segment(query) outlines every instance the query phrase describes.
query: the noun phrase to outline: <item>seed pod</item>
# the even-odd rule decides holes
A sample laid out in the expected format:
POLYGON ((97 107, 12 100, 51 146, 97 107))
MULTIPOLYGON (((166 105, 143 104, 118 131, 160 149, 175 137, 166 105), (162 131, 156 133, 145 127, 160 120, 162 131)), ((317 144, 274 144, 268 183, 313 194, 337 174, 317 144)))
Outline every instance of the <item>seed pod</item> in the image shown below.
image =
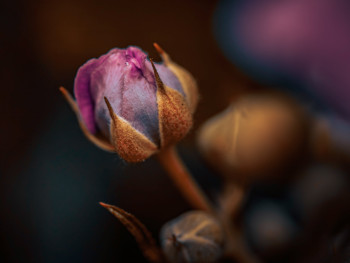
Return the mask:
POLYGON ((175 263, 185 263, 189 262, 194 263, 209 263, 216 262, 222 255, 223 251, 222 247, 223 241, 223 233, 220 225, 214 217, 202 211, 190 211, 169 222, 162 227, 160 237, 164 253, 170 262, 175 263))
POLYGON ((231 104, 228 109, 207 121, 201 128, 198 139, 198 144, 201 152, 207 161, 229 178, 242 181, 248 181, 258 176, 267 175, 272 172, 283 167, 301 155, 305 146, 308 135, 307 128, 307 119, 305 114, 295 102, 286 98, 280 96, 266 95, 252 95, 241 98, 238 102, 231 104))

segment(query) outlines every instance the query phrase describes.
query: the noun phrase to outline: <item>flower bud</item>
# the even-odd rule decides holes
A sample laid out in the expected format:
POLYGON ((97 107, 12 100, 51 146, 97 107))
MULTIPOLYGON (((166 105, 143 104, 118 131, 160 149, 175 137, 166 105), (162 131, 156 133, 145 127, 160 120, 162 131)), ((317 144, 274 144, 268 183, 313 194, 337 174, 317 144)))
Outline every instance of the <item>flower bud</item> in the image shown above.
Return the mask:
POLYGON ((306 128, 306 118, 303 112, 293 101, 279 96, 265 95, 247 96, 232 104, 228 109, 207 121, 201 128, 198 139, 199 148, 206 160, 221 172, 228 178, 246 182, 259 176, 264 176, 283 167, 300 155, 305 144, 307 135, 306 128))
POLYGON ((162 57, 167 59, 165 63, 155 64, 147 59, 147 55, 137 47, 129 47, 125 49, 116 48, 96 59, 91 59, 79 68, 75 81, 74 91, 76 99, 76 104, 65 90, 61 89, 75 111, 80 122, 80 126, 87 137, 96 145, 105 150, 115 151, 125 160, 129 162, 141 162, 162 148, 176 143, 184 137, 192 126, 192 114, 195 108, 196 86, 190 74, 172 62, 167 54, 156 45, 161 52, 162 57))
POLYGON ((223 251, 222 247, 223 243, 223 233, 220 225, 214 217, 202 211, 190 211, 169 222, 162 227, 160 237, 164 253, 168 260, 173 263, 184 263, 188 262, 195 263, 205 263, 216 262, 222 255, 223 251))

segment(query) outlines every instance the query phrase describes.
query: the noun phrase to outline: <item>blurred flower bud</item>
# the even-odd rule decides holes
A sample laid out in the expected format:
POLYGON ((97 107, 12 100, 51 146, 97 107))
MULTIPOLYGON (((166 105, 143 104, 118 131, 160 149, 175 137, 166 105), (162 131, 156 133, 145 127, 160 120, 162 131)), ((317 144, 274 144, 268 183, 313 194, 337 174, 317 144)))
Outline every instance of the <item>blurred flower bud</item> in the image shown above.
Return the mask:
POLYGON ((203 126, 200 131, 198 139, 199 148, 205 159, 212 165, 229 178, 245 182, 258 177, 267 175, 273 171, 280 169, 302 154, 308 136, 307 127, 307 118, 303 111, 291 100, 282 96, 270 95, 252 95, 241 98, 240 100, 230 105, 228 109, 207 121, 203 126))
POLYGON ((330 161, 338 163, 342 165, 350 163, 350 124, 332 115, 325 115, 316 117, 314 123, 312 130, 311 139, 312 139, 310 147, 314 155, 317 160, 326 161, 330 161))
POLYGON ((203 263, 216 262, 222 255, 223 233, 221 227, 214 217, 202 211, 190 211, 167 223, 162 228, 160 236, 164 253, 170 262, 175 263, 183 263, 187 262, 196 263, 203 263))
POLYGON ((215 16, 215 32, 219 44, 226 54, 235 64, 244 68, 247 74, 253 74, 255 78, 259 78, 266 83, 277 84, 288 75, 289 83, 291 78, 297 81, 298 85, 288 85, 291 91, 310 98, 314 104, 319 100, 318 105, 324 108, 326 103, 343 116, 346 120, 350 121, 350 91, 349 87, 350 49, 350 18, 349 14, 350 2, 345 0, 285 0, 281 1, 269 0, 259 0, 231 1, 221 0, 215 16))
POLYGON ((288 247, 295 238, 300 230, 297 224, 285 208, 277 203, 270 201, 260 201, 248 210, 245 215, 246 229, 248 237, 258 251, 271 260, 272 258, 277 257, 282 254, 283 250, 287 249, 288 247))
POLYGON ((349 185, 349 180, 344 172, 337 166, 325 164, 315 164, 310 166, 301 172, 301 174, 291 187, 290 196, 294 203, 297 204, 299 211, 304 219, 310 218, 317 212, 326 209, 324 207, 336 205, 339 200, 339 197, 343 196, 348 193, 349 185))
POLYGON ((169 57, 163 50, 161 55, 168 57, 167 61, 161 64, 155 64, 147 59, 147 55, 139 48, 131 46, 125 49, 116 48, 96 59, 91 59, 79 68, 75 81, 74 91, 77 102, 77 113, 80 124, 86 136, 100 148, 111 151, 115 151, 125 160, 129 162, 139 162, 144 160, 161 148, 176 143, 184 137, 192 126, 192 113, 195 107, 192 93, 188 91, 189 84, 195 86, 192 76, 187 72, 181 72, 174 66, 169 57))

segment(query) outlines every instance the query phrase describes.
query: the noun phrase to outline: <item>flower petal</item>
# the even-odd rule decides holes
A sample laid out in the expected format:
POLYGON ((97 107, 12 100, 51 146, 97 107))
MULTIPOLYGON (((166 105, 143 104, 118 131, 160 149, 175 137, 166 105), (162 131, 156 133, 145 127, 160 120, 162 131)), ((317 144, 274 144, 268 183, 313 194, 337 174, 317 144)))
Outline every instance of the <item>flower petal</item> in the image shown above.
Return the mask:
POLYGON ((94 110, 95 102, 92 96, 90 88, 91 78, 91 73, 100 65, 101 65, 106 58, 106 54, 98 59, 92 59, 79 68, 75 80, 74 88, 74 92, 80 112, 81 117, 87 128, 92 134, 96 134, 97 130, 94 114, 94 110))
POLYGON ((91 91, 96 103, 95 110, 95 116, 98 126, 105 135, 109 137, 109 128, 111 120, 104 102, 104 97, 108 98, 116 114, 127 121, 136 129, 157 144, 159 140, 158 115, 156 96, 156 87, 153 74, 145 65, 146 56, 141 50, 134 47, 130 47, 125 50, 119 50, 113 54, 109 53, 107 58, 104 63, 95 69, 91 76, 91 91))

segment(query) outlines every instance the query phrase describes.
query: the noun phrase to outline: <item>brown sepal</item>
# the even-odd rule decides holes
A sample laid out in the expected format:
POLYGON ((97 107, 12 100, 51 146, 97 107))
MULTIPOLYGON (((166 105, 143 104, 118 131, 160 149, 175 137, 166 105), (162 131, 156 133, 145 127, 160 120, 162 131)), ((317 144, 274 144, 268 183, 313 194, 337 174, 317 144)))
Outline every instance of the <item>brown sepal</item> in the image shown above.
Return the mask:
POLYGON ((193 113, 194 113, 198 104, 199 96, 197 85, 196 81, 195 80, 191 74, 185 69, 171 60, 170 56, 156 43, 153 44, 163 61, 165 66, 171 71, 173 72, 178 79, 181 85, 186 96, 186 101, 192 114, 193 113))
POLYGON ((70 94, 64 87, 60 87, 59 89, 70 106, 76 115, 80 127, 83 133, 86 137, 88 140, 101 149, 110 152, 115 152, 114 146, 109 142, 107 138, 100 134, 92 134, 87 128, 81 117, 80 112, 75 100, 73 98, 70 94))
POLYGON ((111 142, 115 148, 115 150, 121 158, 128 162, 139 162, 143 161, 153 154, 158 150, 157 146, 144 135, 131 126, 127 121, 115 114, 107 98, 105 97, 105 101, 107 105, 112 121, 110 126, 111 142))
POLYGON ((157 100, 158 108, 159 124, 161 147, 166 147, 170 145, 174 144, 181 140, 188 132, 192 126, 192 115, 186 102, 182 94, 175 90, 164 85, 160 78, 158 73, 154 65, 152 59, 151 61, 157 85, 157 100))
POLYGON ((163 255, 160 249, 157 245, 150 231, 146 228, 144 224, 139 221, 135 216, 129 213, 118 207, 100 202, 100 205, 105 208, 117 218, 126 228, 135 239, 138 244, 140 249, 145 257, 151 262, 156 263, 163 263, 164 259, 163 255))

